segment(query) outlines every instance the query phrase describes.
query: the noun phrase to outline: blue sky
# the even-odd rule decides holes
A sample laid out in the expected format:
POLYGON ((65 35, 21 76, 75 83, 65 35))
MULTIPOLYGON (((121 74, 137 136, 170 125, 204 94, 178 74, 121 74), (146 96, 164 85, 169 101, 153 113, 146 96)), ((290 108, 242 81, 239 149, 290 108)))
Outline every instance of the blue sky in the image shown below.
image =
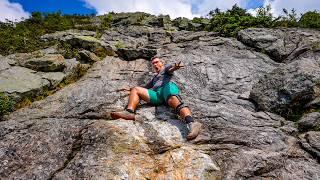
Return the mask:
POLYGON ((8 0, 13 3, 18 3, 22 5, 24 10, 28 12, 40 11, 41 12, 54 12, 59 11, 59 10, 65 14, 87 14, 96 13, 95 9, 85 7, 85 2, 80 0, 30 0, 8 0))
MULTIPOLYGON (((55 12, 60 10, 62 13, 67 14, 88 14, 97 13, 97 12, 93 7, 89 7, 85 4, 88 4, 83 0, 69 0, 65 1, 61 0, 9 0, 9 2, 14 3, 18 3, 22 5, 24 10, 28 12, 40 11, 41 12, 55 12)), ((263 0, 248 0, 248 4, 245 8, 250 9, 259 7, 263 5, 263 0)), ((191 2, 191 6, 192 10, 193 13, 197 13, 198 9, 197 5, 202 3, 204 1, 202 0, 197 0, 199 1, 195 1, 191 2)))
POLYGON ((281 14, 283 8, 290 9, 295 8, 298 14, 303 13, 307 11, 320 10, 320 0, 63 0, 0 0, 0 21, 4 21, 6 18, 12 20, 19 20, 22 18, 28 18, 32 12, 36 11, 45 12, 53 12, 60 11, 65 14, 93 14, 101 15, 111 11, 116 12, 132 12, 141 11, 157 15, 162 14, 169 14, 171 18, 182 17, 192 18, 207 15, 209 11, 218 8, 222 10, 230 9, 236 3, 241 7, 247 9, 250 13, 255 14, 257 8, 271 4, 272 8, 272 13, 277 16, 281 14))

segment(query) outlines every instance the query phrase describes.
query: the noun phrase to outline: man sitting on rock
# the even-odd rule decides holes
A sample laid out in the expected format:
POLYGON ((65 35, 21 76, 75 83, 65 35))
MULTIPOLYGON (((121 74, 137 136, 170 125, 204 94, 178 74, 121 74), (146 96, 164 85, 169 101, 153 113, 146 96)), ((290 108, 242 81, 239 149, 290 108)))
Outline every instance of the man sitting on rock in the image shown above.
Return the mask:
POLYGON ((153 67, 157 73, 153 78, 146 86, 142 87, 135 87, 130 89, 123 89, 129 91, 130 91, 129 100, 127 107, 122 111, 116 112, 112 112, 111 115, 112 119, 118 119, 120 118, 128 120, 136 120, 135 112, 139 103, 141 99, 153 105, 157 105, 166 104, 173 108, 178 115, 186 122, 189 130, 189 134, 187 136, 187 140, 191 140, 197 137, 201 129, 202 125, 200 122, 196 122, 193 118, 190 109, 183 103, 181 98, 179 95, 179 89, 177 85, 171 80, 174 71, 179 69, 183 67, 183 65, 180 65, 181 62, 170 65, 169 64, 165 65, 163 61, 158 57, 153 57, 151 60, 153 67))

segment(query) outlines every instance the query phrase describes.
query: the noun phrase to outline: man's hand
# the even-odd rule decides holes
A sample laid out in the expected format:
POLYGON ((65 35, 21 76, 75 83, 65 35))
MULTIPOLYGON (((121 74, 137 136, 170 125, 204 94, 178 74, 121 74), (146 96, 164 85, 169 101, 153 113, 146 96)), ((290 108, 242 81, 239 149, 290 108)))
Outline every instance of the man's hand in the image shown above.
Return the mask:
POLYGON ((169 73, 171 73, 171 75, 174 71, 184 67, 184 65, 181 65, 181 61, 178 63, 174 63, 174 66, 173 64, 172 68, 169 69, 169 73))
POLYGON ((184 67, 184 65, 181 65, 181 61, 178 63, 174 63, 173 69, 174 68, 176 70, 177 70, 184 67))

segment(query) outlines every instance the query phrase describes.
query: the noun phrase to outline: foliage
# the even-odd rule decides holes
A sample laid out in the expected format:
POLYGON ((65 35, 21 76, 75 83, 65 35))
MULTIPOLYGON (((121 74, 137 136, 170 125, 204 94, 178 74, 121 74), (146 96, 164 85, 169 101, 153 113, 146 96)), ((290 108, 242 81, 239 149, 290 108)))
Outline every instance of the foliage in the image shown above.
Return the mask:
POLYGON ((320 13, 315 11, 311 11, 313 12, 308 12, 302 15, 302 16, 299 21, 299 26, 305 28, 318 28, 319 30, 320 26, 320 13))
POLYGON ((107 30, 111 28, 111 26, 113 18, 113 14, 111 13, 108 14, 101 17, 101 22, 100 29, 105 29, 107 30))
MULTIPOLYGON (((208 15, 210 18, 210 24, 208 30, 218 32, 222 35, 227 36, 236 36, 238 31, 243 29, 259 27, 264 28, 287 27, 292 27, 315 28, 320 28, 320 13, 315 11, 306 13, 301 16, 300 21, 294 8, 290 12, 283 8, 284 16, 274 17, 273 18, 271 6, 262 7, 257 10, 256 17, 246 12, 246 10, 239 7, 235 4, 231 9, 224 12, 217 8, 209 13, 208 15)), ((193 22, 199 22, 201 19, 194 19, 193 22)))
POLYGON ((121 49, 126 47, 123 41, 117 41, 117 44, 116 42, 115 46, 117 49, 121 49))
POLYGON ((80 57, 78 50, 79 51, 78 49, 73 47, 68 43, 61 41, 58 45, 58 49, 63 53, 61 54, 65 57, 63 58, 70 59, 75 58, 79 59, 80 57))
POLYGON ((320 51, 320 42, 314 42, 312 45, 312 49, 315 53, 315 51, 320 51))
POLYGON ((214 9, 216 10, 210 12, 209 15, 211 18, 209 28, 210 31, 214 31, 218 32, 222 35, 227 36, 236 36, 238 32, 239 31, 243 29, 255 27, 266 28, 270 28, 275 27, 275 21, 278 20, 273 18, 271 11, 271 6, 261 7, 257 10, 257 14, 258 15, 254 16, 246 12, 246 10, 239 7, 238 7, 236 3, 231 9, 224 12, 222 12, 218 9, 214 9))
POLYGON ((52 33, 57 31, 61 31, 74 28, 78 29, 93 30, 98 29, 92 25, 92 15, 82 16, 84 15, 62 15, 61 12, 51 13, 47 13, 33 12, 30 18, 23 21, 17 23, 10 21, 4 22, 0 22, 0 54, 6 55, 18 52, 30 52, 45 48, 57 43, 53 41, 46 42, 41 40, 41 36, 48 33, 52 33))
POLYGON ((14 103, 13 102, 10 98, 3 93, 0 93, 0 120, 2 116, 7 114, 13 110, 14 103))
POLYGON ((298 25, 298 20, 297 16, 296 11, 297 10, 293 9, 289 12, 287 9, 283 9, 284 15, 285 16, 280 16, 276 22, 276 26, 279 27, 297 27, 298 25))

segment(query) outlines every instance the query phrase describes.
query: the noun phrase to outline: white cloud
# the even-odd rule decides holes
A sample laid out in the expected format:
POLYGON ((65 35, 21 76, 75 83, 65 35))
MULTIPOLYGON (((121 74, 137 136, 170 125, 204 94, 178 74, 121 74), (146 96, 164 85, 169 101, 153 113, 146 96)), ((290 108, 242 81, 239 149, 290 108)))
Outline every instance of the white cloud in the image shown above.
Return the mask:
MULTIPOLYGON (((201 16, 205 16, 212 10, 218 8, 224 11, 231 8, 234 4, 238 4, 241 8, 246 8, 250 1, 252 4, 252 0, 82 0, 90 7, 96 10, 100 16, 101 15, 112 11, 115 12, 133 12, 140 11, 145 12, 156 15, 163 14, 169 14, 171 18, 181 17, 185 17, 190 18, 201 16)), ((289 10, 295 8, 298 14, 315 9, 320 10, 320 0, 264 0, 264 6, 271 4, 272 8, 272 13, 277 16, 282 13, 282 9, 285 8, 289 10)), ((248 12, 255 15, 257 9, 249 9, 248 12)))
POLYGON ((222 10, 230 9, 234 4, 238 4, 241 7, 245 8, 248 0, 127 0, 122 3, 120 1, 122 0, 84 0, 87 4, 87 6, 93 8, 97 11, 98 15, 101 15, 112 11, 115 12, 133 12, 140 11, 158 15, 161 14, 169 14, 171 18, 182 17, 192 18, 195 17, 204 16, 208 14, 212 10, 218 8, 222 10), (192 5, 196 6, 196 12, 192 12, 192 5))
POLYGON ((256 16, 257 14, 257 12, 259 8, 255 8, 257 9, 249 9, 246 11, 252 15, 252 16, 256 16))
POLYGON ((215 9, 218 8, 223 11, 228 10, 226 9, 231 9, 231 7, 235 4, 236 4, 241 7, 244 8, 246 7, 248 0, 203 0, 202 2, 198 4, 199 11, 198 13, 202 15, 207 15, 210 11, 215 9))
POLYGON ((12 21, 20 21, 22 17, 23 18, 27 18, 31 15, 29 13, 23 10, 22 6, 18 3, 11 3, 7 0, 0 0, 0 21, 5 22, 7 18, 8 19, 12 21))
POLYGON ((191 11, 191 5, 188 1, 184 0, 129 0, 123 1, 123 3, 118 2, 121 0, 84 0, 88 6, 93 8, 97 11, 98 15, 101 15, 111 11, 116 12, 134 12, 139 11, 157 15, 162 14, 169 14, 171 18, 181 17, 181 16, 189 18, 195 17, 194 16, 191 11))
POLYGON ((264 6, 270 4, 272 8, 272 13, 276 16, 283 15, 283 8, 287 9, 289 11, 293 8, 297 10, 297 15, 299 15, 308 11, 320 10, 320 1, 318 0, 265 0, 264 2, 264 6))

